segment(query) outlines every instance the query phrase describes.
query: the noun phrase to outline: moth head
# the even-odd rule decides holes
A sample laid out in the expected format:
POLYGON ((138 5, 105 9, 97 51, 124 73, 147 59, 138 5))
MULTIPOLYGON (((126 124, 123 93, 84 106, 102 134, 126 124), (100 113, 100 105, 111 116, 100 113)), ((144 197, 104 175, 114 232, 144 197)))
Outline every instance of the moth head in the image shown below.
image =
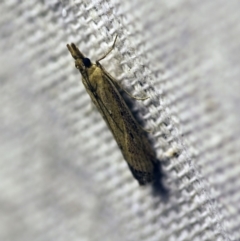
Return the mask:
POLYGON ((72 56, 75 60, 75 67, 81 71, 85 69, 86 68, 90 68, 92 64, 89 58, 86 58, 76 46, 74 43, 70 43, 72 44, 70 45, 67 44, 67 47, 72 56))

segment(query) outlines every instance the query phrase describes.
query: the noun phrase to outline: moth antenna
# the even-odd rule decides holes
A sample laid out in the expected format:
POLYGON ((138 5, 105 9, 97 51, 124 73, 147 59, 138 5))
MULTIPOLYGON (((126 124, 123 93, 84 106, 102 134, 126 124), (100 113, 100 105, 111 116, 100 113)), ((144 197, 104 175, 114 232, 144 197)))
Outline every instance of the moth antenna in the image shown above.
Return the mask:
POLYGON ((115 45, 118 35, 116 35, 113 45, 111 46, 107 53, 104 54, 101 58, 96 61, 96 63, 100 63, 98 62, 104 59, 105 58, 106 58, 107 55, 114 49, 115 45))

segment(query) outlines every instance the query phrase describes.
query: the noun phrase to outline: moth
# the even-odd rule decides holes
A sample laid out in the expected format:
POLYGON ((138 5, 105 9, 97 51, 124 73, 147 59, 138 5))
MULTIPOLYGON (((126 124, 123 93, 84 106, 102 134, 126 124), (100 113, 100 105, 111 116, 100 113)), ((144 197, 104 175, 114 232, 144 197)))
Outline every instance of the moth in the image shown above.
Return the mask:
POLYGON ((82 52, 78 49, 74 43, 67 44, 67 47, 72 56, 75 60, 75 66, 80 72, 82 76, 82 81, 91 99, 107 124, 113 135, 134 177, 135 177, 141 186, 152 182, 156 179, 156 175, 160 175, 157 178, 161 180, 161 174, 158 167, 159 165, 152 147, 146 135, 146 132, 135 119, 120 92, 122 89, 115 79, 106 71, 100 63, 114 48, 116 41, 117 35, 112 46, 101 58, 97 60, 95 64, 88 58, 84 56, 82 52))

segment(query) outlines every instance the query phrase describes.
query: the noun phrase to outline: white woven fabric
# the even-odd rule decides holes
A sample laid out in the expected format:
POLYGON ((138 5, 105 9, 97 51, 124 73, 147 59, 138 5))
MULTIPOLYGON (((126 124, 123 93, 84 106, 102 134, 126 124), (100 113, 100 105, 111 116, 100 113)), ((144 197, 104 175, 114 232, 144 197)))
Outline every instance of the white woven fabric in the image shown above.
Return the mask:
POLYGON ((231 240, 240 240, 240 163, 240 124, 240 67, 240 24, 240 1, 174 0, 129 1, 125 0, 29 1, 8 0, 0 2, 0 121, 0 240, 8 241, 45 240, 115 241, 122 240, 130 241, 231 240), (75 69, 73 60, 66 48, 66 43, 75 42, 86 55, 94 61, 109 49, 117 33, 119 37, 115 49, 101 64, 129 91, 135 96, 148 95, 150 100, 134 102, 146 128, 154 130, 150 135, 166 176, 165 182, 170 191, 169 199, 166 203, 158 196, 153 196, 150 186, 140 187, 131 174, 109 130, 98 112, 91 109, 91 102, 82 84, 79 72, 75 69))

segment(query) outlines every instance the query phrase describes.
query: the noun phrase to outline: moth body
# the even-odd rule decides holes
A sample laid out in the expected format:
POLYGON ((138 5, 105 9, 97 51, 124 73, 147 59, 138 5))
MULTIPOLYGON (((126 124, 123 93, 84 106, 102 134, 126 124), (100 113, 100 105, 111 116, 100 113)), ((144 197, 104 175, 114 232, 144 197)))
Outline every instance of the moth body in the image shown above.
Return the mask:
POLYGON ((78 48, 73 43, 67 46, 72 56, 75 60, 75 65, 82 75, 82 81, 93 102, 106 122, 123 154, 124 159, 126 160, 133 175, 138 181, 141 186, 154 181, 155 177, 155 169, 157 165, 157 160, 154 152, 145 132, 137 122, 119 91, 119 86, 112 76, 103 68, 99 61, 104 58, 107 54, 94 64, 80 52, 78 48))

